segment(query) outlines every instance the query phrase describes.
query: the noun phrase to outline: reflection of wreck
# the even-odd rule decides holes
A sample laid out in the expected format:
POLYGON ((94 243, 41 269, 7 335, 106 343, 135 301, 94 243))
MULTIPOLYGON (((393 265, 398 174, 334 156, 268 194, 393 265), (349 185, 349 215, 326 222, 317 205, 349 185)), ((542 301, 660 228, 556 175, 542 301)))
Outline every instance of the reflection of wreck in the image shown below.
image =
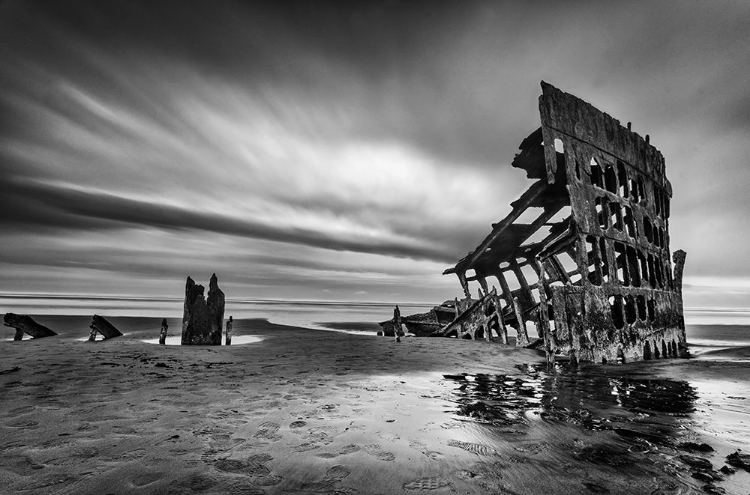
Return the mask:
POLYGON ((569 355, 572 360, 593 361, 637 360, 680 355, 685 342, 681 287, 685 253, 678 250, 674 255, 674 274, 670 258, 668 222, 672 189, 665 175, 664 156, 645 139, 587 103, 544 82, 540 99, 541 126, 523 141, 512 165, 525 170, 534 183, 512 206, 512 210, 472 252, 444 272, 457 275, 466 297, 455 320, 438 330, 434 335, 506 340, 506 324, 517 329, 517 345, 529 345, 528 329, 534 326, 550 357, 556 354, 569 355), (481 289, 479 300, 470 300, 469 282, 476 281, 481 289), (496 278, 500 291, 489 290, 488 277, 496 278))

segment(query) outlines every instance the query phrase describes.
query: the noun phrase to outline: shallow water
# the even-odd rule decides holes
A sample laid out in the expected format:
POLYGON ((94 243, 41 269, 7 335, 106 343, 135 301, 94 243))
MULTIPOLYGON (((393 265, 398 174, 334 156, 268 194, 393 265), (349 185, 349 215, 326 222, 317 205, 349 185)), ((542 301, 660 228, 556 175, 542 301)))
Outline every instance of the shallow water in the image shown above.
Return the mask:
POLYGON ((537 431, 551 443, 556 438, 583 434, 586 439, 572 444, 548 447, 561 460, 569 459, 613 466, 653 470, 656 475, 674 475, 674 493, 689 493, 708 484, 731 493, 745 493, 738 490, 750 481, 750 474, 743 471, 730 475, 717 471, 725 464, 726 456, 738 450, 750 448, 750 390, 748 369, 742 363, 701 358, 654 361, 615 366, 571 366, 565 363, 549 368, 545 364, 519 366, 517 375, 475 374, 444 375, 444 380, 451 392, 446 399, 454 405, 447 412, 459 421, 474 423, 479 430, 478 437, 497 450, 508 437, 508 433, 521 434, 537 431), (696 466, 695 462, 712 464, 711 468, 696 466))
MULTIPOLYGON (((376 323, 392 318, 394 305, 388 303, 302 301, 258 300, 242 300, 227 298, 225 309, 225 317, 233 316, 235 320, 244 319, 265 318, 275 323, 294 326, 341 331, 349 333, 371 333, 370 329, 377 330, 376 323)), ((90 315, 97 314, 107 317, 134 317, 180 319, 183 311, 183 300, 179 298, 159 298, 76 296, 26 296, 0 293, 0 313, 11 312, 34 315, 90 315)), ((399 304, 404 314, 420 313, 432 308, 433 304, 407 304, 399 304)))
POLYGON ((534 420, 539 421, 552 420, 569 422, 590 430, 615 429, 629 425, 644 414, 651 416, 666 415, 673 417, 686 415, 695 411, 696 391, 687 381, 655 378, 628 372, 626 368, 615 369, 600 367, 574 368, 568 365, 558 364, 548 372, 546 365, 524 365, 515 376, 486 374, 447 376, 446 379, 456 383, 455 393, 458 406, 454 413, 486 424, 503 425, 525 423, 534 420))
MULTIPOLYGON (((242 345, 260 342, 264 339, 262 337, 245 335, 236 335, 232 337, 232 341, 230 346, 242 345)), ((181 345, 182 337, 178 335, 173 336, 168 336, 165 340, 165 345, 176 346, 181 345)), ((150 344, 159 344, 159 338, 152 339, 143 339, 142 342, 150 344)), ((221 346, 226 346, 226 337, 222 335, 221 346)))

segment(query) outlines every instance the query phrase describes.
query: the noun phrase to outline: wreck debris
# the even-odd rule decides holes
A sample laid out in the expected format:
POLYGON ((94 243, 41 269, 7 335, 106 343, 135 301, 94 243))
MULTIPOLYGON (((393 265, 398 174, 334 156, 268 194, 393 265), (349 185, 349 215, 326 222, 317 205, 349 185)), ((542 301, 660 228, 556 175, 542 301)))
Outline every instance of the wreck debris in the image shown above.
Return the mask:
POLYGON ((526 171, 527 177, 536 181, 512 206, 511 214, 498 223, 476 249, 443 273, 456 275, 469 302, 469 282, 476 282, 484 289, 483 306, 490 298, 497 311, 497 325, 490 325, 476 304, 465 304, 464 314, 435 334, 486 338, 501 337, 505 325, 512 325, 518 333, 517 345, 528 345, 527 327, 535 328, 551 360, 555 354, 568 355, 574 361, 615 362, 682 355, 686 340, 682 302, 682 276, 686 253, 674 252, 674 269, 670 261, 668 221, 672 188, 666 177, 663 155, 648 141, 593 106, 542 81, 540 103, 541 127, 524 139, 512 165, 526 171), (490 297, 487 278, 495 277, 501 293, 490 297))
POLYGON ((221 345, 221 340, 225 302, 225 295, 218 286, 217 275, 213 274, 210 280, 208 297, 204 299, 204 286, 196 284, 188 275, 186 283, 181 343, 183 345, 221 345))
POLYGON ((107 320, 103 317, 96 315, 94 315, 90 326, 91 330, 89 341, 94 341, 97 332, 101 333, 104 339, 108 339, 124 335, 107 320))
POLYGON ((161 327, 159 339, 159 344, 161 345, 165 345, 166 337, 167 337, 168 325, 166 318, 164 318, 161 323, 161 327))
POLYGON ((19 315, 12 313, 6 313, 4 316, 4 325, 16 329, 14 340, 22 340, 24 332, 34 338, 39 338, 53 336, 57 335, 57 333, 33 320, 34 319, 27 315, 19 315))
MULTIPOLYGON (((429 336, 446 325, 454 320, 456 316, 456 311, 454 301, 447 301, 442 304, 433 308, 429 312, 403 316, 399 314, 401 322, 406 328, 407 332, 419 336, 429 336)), ((394 319, 390 319, 379 323, 383 330, 377 334, 393 337, 395 334, 396 323, 394 319)))
POLYGON ((396 323, 393 318, 379 323, 383 330, 377 334, 389 337, 394 337, 397 332, 396 328, 396 323))
POLYGON ((225 341, 226 345, 231 345, 232 336, 233 320, 232 316, 230 316, 229 319, 226 324, 226 337, 225 341))
POLYGON ((459 337, 457 338, 492 341, 493 331, 503 344, 508 344, 507 329, 500 311, 501 302, 494 287, 490 292, 476 300, 469 299, 456 302, 457 314, 454 320, 432 334, 436 336, 459 337))
POLYGON ((394 321, 394 333, 396 342, 400 342, 402 334, 402 324, 400 310, 397 304, 394 310, 393 323, 394 321))

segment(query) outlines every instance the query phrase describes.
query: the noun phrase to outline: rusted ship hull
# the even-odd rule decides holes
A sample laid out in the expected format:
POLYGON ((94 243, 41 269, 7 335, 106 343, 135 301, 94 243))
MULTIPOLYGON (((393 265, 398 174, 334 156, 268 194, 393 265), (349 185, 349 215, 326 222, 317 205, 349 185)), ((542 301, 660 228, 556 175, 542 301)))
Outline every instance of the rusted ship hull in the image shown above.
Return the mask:
POLYGON ((686 253, 677 250, 672 258, 669 245, 669 222, 672 187, 665 175, 664 156, 645 139, 586 102, 543 82, 539 105, 542 126, 524 140, 512 165, 526 171, 527 177, 535 181, 517 201, 511 203, 512 210, 471 253, 443 273, 457 275, 467 301, 470 297, 470 283, 477 282, 482 297, 488 296, 491 283, 497 284, 498 325, 488 326, 487 308, 464 304, 466 315, 458 315, 461 325, 445 325, 437 335, 491 339, 502 336, 508 324, 517 330, 517 345, 528 345, 530 328, 534 327, 549 356, 564 355, 575 361, 612 362, 680 356, 686 344, 682 297, 682 275, 686 253))

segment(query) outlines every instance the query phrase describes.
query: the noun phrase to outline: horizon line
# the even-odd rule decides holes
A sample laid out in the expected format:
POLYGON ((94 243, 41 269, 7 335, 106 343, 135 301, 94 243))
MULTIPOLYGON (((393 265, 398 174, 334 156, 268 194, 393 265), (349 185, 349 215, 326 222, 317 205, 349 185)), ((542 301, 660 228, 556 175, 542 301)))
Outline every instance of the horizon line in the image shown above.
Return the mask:
MULTIPOLYGON (((184 301, 183 297, 155 296, 110 295, 76 294, 25 293, 12 293, 0 291, 0 299, 40 299, 118 301, 144 301, 173 302, 184 301)), ((379 306, 392 306, 396 305, 407 306, 437 306, 441 303, 408 301, 402 302, 343 300, 288 299, 272 298, 226 298, 226 302, 236 303, 297 304, 340 305, 379 306)), ((750 307, 684 307, 685 312, 728 312, 733 313, 750 312, 750 307)))
MULTIPOLYGON (((26 293, 8 293, 0 291, 0 299, 46 299, 69 300, 90 300, 113 301, 145 301, 174 302, 183 301, 184 297, 158 296, 107 295, 74 294, 26 293)), ((389 306, 393 305, 414 306, 437 305, 433 302, 417 302, 413 301, 401 302, 345 300, 288 299, 272 298, 226 298, 225 302, 240 303, 259 303, 282 304, 286 303, 301 304, 342 305, 347 304, 389 306)))

